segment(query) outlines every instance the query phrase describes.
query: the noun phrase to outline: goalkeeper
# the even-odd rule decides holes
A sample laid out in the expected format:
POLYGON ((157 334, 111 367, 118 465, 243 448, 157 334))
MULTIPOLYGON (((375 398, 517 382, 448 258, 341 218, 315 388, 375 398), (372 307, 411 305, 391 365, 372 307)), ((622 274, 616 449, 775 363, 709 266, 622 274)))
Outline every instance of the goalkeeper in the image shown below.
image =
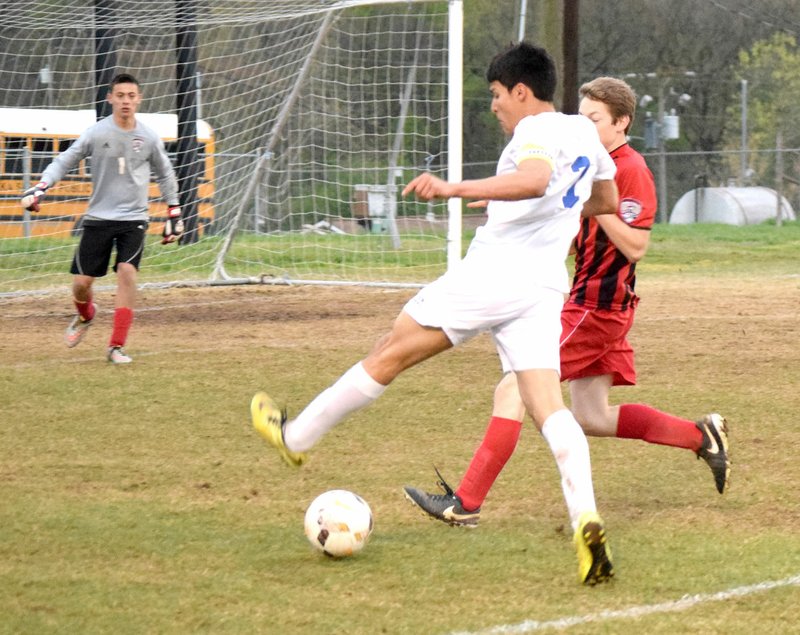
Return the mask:
POLYGON ((148 193, 151 170, 155 175, 162 197, 168 205, 167 219, 162 232, 162 244, 175 242, 183 232, 176 177, 162 142, 157 133, 137 120, 135 116, 142 99, 139 83, 131 74, 118 74, 111 80, 107 97, 113 113, 88 128, 68 149, 53 160, 44 171, 38 184, 24 192, 21 204, 29 210, 36 213, 47 190, 80 164, 81 160, 90 158, 92 193, 83 221, 80 239, 69 271, 74 275, 72 289, 76 313, 65 332, 65 344, 71 348, 80 343, 98 312, 91 293, 94 280, 107 274, 112 252, 117 251, 113 268, 117 277, 117 283, 112 333, 108 344, 107 359, 114 364, 125 364, 133 361, 123 350, 132 322, 136 296, 138 267, 142 256, 148 224, 148 193))

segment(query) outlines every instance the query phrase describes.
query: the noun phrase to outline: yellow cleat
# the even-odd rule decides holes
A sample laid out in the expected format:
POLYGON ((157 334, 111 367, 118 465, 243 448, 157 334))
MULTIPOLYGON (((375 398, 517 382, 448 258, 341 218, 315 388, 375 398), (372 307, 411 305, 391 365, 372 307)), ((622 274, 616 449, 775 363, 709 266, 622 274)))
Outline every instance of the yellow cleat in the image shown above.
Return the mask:
POLYGON ((576 547, 579 564, 579 580, 584 584, 592 586, 596 584, 609 581, 614 575, 610 546, 608 544, 603 521, 596 512, 584 512, 580 517, 574 536, 574 542, 576 547))
POLYGON ((283 435, 283 427, 287 417, 286 412, 279 409, 275 402, 264 392, 258 392, 252 399, 250 407, 253 426, 267 442, 275 448, 286 463, 294 467, 298 467, 306 461, 307 457, 306 453, 292 452, 286 447, 283 435))

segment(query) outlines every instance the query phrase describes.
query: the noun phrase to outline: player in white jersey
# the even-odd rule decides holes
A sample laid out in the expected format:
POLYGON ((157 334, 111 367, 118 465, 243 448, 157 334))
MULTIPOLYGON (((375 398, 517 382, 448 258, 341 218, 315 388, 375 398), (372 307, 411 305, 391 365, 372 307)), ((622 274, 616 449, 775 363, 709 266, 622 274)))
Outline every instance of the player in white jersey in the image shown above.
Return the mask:
POLYGON ((176 242, 183 230, 176 178, 163 144, 157 133, 137 120, 135 115, 142 98, 138 81, 130 74, 119 74, 112 79, 107 98, 113 113, 90 127, 46 168, 39 183, 23 193, 22 205, 32 211, 38 211, 40 202, 46 191, 87 158, 91 158, 92 194, 81 227, 81 237, 69 271, 74 274, 72 290, 77 313, 65 331, 65 341, 68 347, 74 347, 82 340, 95 316, 97 308, 93 300, 92 288, 95 278, 107 275, 112 251, 116 249, 114 268, 117 276, 117 288, 113 327, 107 350, 107 359, 114 364, 130 363, 132 359, 123 350, 133 318, 137 273, 143 251, 148 220, 148 193, 151 171, 155 174, 163 198, 168 206, 167 220, 162 233, 162 243, 176 242))
POLYGON ((580 427, 562 400, 559 373, 560 314, 569 281, 565 261, 583 209, 585 214, 615 213, 617 205, 614 163, 600 142, 595 126, 587 118, 556 113, 553 102, 556 85, 555 68, 551 57, 543 49, 521 42, 496 56, 486 72, 492 95, 492 109, 504 131, 513 137, 499 159, 496 176, 450 184, 426 172, 408 183, 402 194, 413 194, 422 199, 459 197, 489 201, 487 223, 479 229, 464 259, 410 300, 399 314, 390 332, 381 339, 365 359, 355 365, 290 421, 266 393, 257 393, 250 404, 253 424, 289 465, 301 465, 316 442, 347 414, 371 404, 401 372, 486 330, 492 333, 504 370, 515 370, 526 407, 547 441, 556 459, 578 551, 580 581, 591 585, 609 579, 613 572, 603 521, 597 513, 592 483, 588 444, 580 427))

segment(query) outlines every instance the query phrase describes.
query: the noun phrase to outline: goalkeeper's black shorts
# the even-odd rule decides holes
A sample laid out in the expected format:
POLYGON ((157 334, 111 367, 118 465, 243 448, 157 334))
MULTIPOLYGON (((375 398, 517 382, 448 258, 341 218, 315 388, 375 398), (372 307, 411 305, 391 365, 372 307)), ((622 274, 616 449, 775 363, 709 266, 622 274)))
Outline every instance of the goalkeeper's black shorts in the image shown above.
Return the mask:
POLYGON ((144 250, 147 221, 121 221, 85 220, 82 226, 79 243, 76 249, 69 273, 98 277, 102 277, 107 274, 112 251, 117 250, 114 268, 115 272, 119 263, 129 263, 138 270, 140 261, 144 250))

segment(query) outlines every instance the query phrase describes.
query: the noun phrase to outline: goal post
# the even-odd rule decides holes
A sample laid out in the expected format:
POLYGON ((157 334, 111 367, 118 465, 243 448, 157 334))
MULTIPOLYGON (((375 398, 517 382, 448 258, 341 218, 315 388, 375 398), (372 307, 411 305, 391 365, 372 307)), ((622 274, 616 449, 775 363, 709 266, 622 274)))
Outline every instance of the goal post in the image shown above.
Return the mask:
MULTIPOLYGON (((447 140, 448 154, 447 177, 450 182, 460 182, 462 178, 463 130, 463 6, 461 0, 450 3, 448 30, 449 35, 448 82, 448 123, 447 140)), ((448 217, 447 254, 448 266, 451 266, 461 258, 462 242, 462 207, 460 199, 453 198, 447 201, 448 217)))
MULTIPOLYGON (((195 83, 198 125, 209 137, 199 143, 199 225, 195 243, 161 246, 157 235, 166 209, 152 185, 151 228, 142 264, 141 282, 151 284, 251 282, 424 285, 461 255, 460 201, 427 203, 400 197, 401 186, 425 167, 446 178, 461 178, 461 35, 451 31, 463 25, 461 0, 274 0, 235 0, 223 3, 198 3, 191 22, 197 44, 198 79, 195 83)), ((65 287, 80 221, 90 194, 90 165, 85 165, 49 190, 39 213, 26 219, 18 202, 23 183, 34 182, 45 165, 83 130, 39 121, 67 121, 66 113, 95 108, 94 0, 66 0, 45 5, 35 0, 19 0, 12 15, 0 16, 0 67, 6 80, 0 88, 0 114, 9 109, 31 113, 32 123, 6 126, 7 117, 0 116, 0 294, 65 287)), ((176 29, 180 16, 174 0, 118 0, 102 25, 113 35, 114 71, 134 73, 141 81, 144 98, 140 113, 176 114, 176 29)), ((174 160, 178 151, 177 130, 167 125, 159 132, 174 160)))

